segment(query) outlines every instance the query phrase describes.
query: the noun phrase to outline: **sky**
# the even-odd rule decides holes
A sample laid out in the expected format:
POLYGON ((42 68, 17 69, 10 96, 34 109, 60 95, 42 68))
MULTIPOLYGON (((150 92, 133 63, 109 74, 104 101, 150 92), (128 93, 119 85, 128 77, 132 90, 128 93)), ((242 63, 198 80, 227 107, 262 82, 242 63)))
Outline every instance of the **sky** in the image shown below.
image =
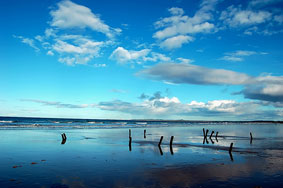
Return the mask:
POLYGON ((107 0, 103 1, 93 0, 40 0, 30 0, 24 1, 10 0, 0 2, 0 19, 1 23, 0 38, 0 116, 42 117, 110 119, 173 119, 196 120, 283 120, 283 0, 234 0, 203 0, 199 1, 181 0, 120 0, 107 0))

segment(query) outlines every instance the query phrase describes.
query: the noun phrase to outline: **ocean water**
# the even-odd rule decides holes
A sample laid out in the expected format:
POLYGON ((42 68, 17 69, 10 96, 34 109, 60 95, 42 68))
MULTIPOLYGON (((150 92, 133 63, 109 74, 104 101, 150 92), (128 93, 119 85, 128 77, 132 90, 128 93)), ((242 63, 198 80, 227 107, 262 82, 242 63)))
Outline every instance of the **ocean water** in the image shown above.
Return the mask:
POLYGON ((197 121, 175 120, 121 120, 99 119, 75 119, 53 118, 38 118, 16 117, 0 117, 0 128, 31 128, 35 127, 36 128, 60 128, 58 129, 65 128, 101 128, 105 129, 106 128, 121 128, 121 127, 125 128, 154 127, 164 127, 183 126, 206 125, 211 125, 215 124, 219 125, 244 124, 279 124, 283 123, 283 122, 263 121, 203 121, 197 121))
POLYGON ((273 187, 283 187, 283 125, 279 122, 222 122, 168 121, 114 120, 89 120, 34 118, 2 118, 0 120, 0 187, 131 187, 273 187), (203 128, 209 131, 207 141, 203 136, 203 128), (233 146, 231 156, 228 152, 231 142, 233 146), (61 134, 66 133, 67 139, 63 142, 61 134), (132 143, 129 143, 129 129, 131 130, 132 143), (174 136, 173 143, 170 148, 170 136, 174 136), (157 147, 162 135, 163 137, 161 147, 157 147), (252 143, 250 137, 250 131, 253 136, 252 143), (217 139, 214 135, 219 131, 217 139), (210 138, 211 131, 215 132, 210 138))

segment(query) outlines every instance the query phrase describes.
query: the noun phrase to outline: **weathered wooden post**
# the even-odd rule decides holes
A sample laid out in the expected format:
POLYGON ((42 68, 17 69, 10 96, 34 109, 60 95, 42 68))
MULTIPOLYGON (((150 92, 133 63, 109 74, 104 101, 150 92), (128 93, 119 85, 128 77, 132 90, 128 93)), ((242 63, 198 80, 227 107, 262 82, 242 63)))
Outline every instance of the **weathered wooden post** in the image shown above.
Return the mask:
POLYGON ((253 137, 251 131, 250 134, 250 144, 252 144, 253 137))
POLYGON ((129 137, 129 151, 131 151, 132 150, 131 145, 132 141, 132 137, 129 137))
POLYGON ((206 132, 205 137, 206 139, 209 131, 208 129, 207 129, 206 132))
POLYGON ((232 150, 233 146, 233 143, 230 144, 229 153, 231 161, 233 161, 232 150))
POLYGON ((174 136, 171 136, 170 143, 170 150, 172 156, 174 154, 172 145, 173 143, 174 136))
POLYGON ((232 151, 233 145, 233 143, 230 144, 229 153, 233 152, 232 151))
POLYGON ((61 133, 62 139, 61 145, 62 143, 62 145, 66 143, 67 138, 64 132, 62 135, 61 133))
POLYGON ((146 138, 146 128, 144 131, 144 138, 146 138))
POLYGON ((213 135, 214 133, 214 131, 212 131, 210 137, 209 136, 210 140, 213 135))
POLYGON ((163 136, 161 136, 158 146, 160 147, 163 139, 163 136))
POLYGON ((216 136, 215 137, 217 142, 218 142, 217 138, 218 136, 218 132, 216 132, 216 136))
POLYGON ((160 155, 163 155, 162 149, 160 145, 158 145, 159 151, 160 151, 160 155))
POLYGON ((131 136, 131 129, 129 129, 129 139, 131 136))

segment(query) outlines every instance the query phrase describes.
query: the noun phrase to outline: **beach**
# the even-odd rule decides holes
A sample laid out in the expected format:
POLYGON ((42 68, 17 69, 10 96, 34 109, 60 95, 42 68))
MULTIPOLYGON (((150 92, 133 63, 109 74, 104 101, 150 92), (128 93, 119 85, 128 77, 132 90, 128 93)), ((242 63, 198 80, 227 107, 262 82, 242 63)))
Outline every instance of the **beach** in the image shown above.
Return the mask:
POLYGON ((283 129, 282 124, 275 123, 247 124, 197 124, 191 125, 177 124, 173 126, 169 124, 160 126, 144 124, 127 126, 123 125, 96 128, 76 127, 56 127, 40 126, 14 127, 2 126, 0 132, 0 146, 1 150, 0 161, 0 187, 257 187, 283 187, 282 177, 283 173, 283 129), (209 130, 207 141, 203 142, 203 128, 209 130), (63 144, 61 134, 66 133, 67 138, 63 144), (229 153, 229 147, 233 142, 232 157, 229 153), (161 136, 164 137, 159 150, 158 144, 161 136), (170 136, 174 136, 171 150, 170 148, 170 136), (129 146, 129 130, 130 128, 132 141, 129 146), (250 131, 253 135, 252 144, 250 138, 250 131), (212 129, 215 133, 209 138, 212 129), (217 139, 215 137, 216 132, 219 132, 217 139), (144 130, 146 130, 146 134, 144 138, 144 130))

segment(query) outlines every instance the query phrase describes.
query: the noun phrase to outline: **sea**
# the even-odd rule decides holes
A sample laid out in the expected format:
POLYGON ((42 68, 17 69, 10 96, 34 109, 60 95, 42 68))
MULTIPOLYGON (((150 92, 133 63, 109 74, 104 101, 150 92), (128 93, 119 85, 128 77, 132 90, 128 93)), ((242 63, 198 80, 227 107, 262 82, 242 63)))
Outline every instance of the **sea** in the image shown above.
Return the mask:
POLYGON ((226 125, 233 124, 282 124, 283 121, 201 121, 179 120, 170 120, 134 119, 129 120, 117 119, 84 119, 52 118, 18 117, 5 117, 1 116, 0 119, 0 128, 4 129, 5 128, 45 128, 62 129, 62 128, 66 129, 70 128, 71 129, 82 128, 95 129, 104 128, 102 129, 111 128, 122 128, 120 127, 126 128, 159 127, 175 127, 173 126, 183 127, 197 125, 215 125, 220 124, 218 125, 228 124, 226 125))

